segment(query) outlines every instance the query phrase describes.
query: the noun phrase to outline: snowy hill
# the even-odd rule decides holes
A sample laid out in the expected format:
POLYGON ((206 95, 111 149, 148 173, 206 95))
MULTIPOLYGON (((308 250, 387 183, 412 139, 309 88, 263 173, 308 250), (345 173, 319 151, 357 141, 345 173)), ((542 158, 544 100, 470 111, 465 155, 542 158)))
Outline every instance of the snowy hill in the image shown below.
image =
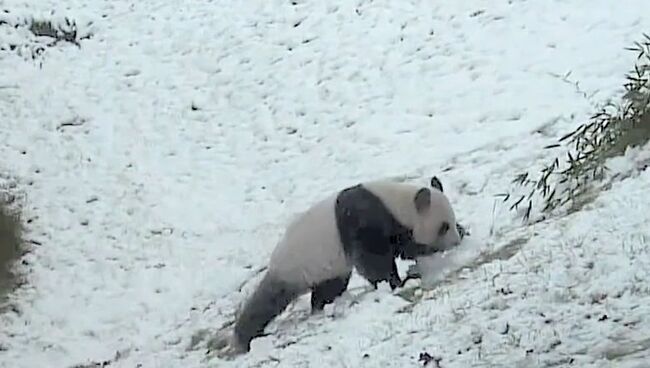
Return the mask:
POLYGON ((493 1, 247 1, 52 1, 0 0, 0 171, 15 178, 27 197, 25 213, 33 249, 23 260, 29 283, 11 296, 11 309, 0 316, 0 367, 67 367, 109 361, 111 367, 416 367, 421 352, 440 359, 439 367, 650 367, 649 211, 650 174, 646 172, 615 184, 579 213, 526 227, 494 195, 507 190, 514 175, 548 158, 543 147, 593 114, 594 104, 620 97, 624 74, 632 65, 635 56, 624 49, 650 29, 646 0, 493 1), (253 341, 251 353, 231 361, 207 359, 203 348, 189 349, 192 340, 229 322, 235 309, 252 288, 287 220, 322 196, 351 183, 383 176, 424 183, 432 175, 440 176, 462 222, 472 230, 462 249, 434 262, 433 287, 414 305, 384 288, 350 301, 366 284, 355 276, 348 296, 319 316, 308 316, 308 299, 302 298, 268 328, 270 335, 253 341), (48 42, 18 24, 31 17, 62 23, 65 16, 76 21, 78 46, 64 40, 29 58, 34 47, 48 42))

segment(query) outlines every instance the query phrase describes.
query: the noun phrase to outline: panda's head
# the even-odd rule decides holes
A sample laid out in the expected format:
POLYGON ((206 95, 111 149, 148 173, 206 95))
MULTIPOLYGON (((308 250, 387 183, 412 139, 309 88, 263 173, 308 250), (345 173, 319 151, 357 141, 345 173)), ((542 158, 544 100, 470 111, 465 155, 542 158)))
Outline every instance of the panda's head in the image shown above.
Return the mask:
POLYGON ((442 184, 435 176, 431 180, 431 188, 423 187, 417 190, 413 198, 414 216, 412 234, 413 242, 403 250, 405 258, 413 258, 422 255, 428 255, 433 253, 450 249, 457 246, 462 240, 457 228, 455 214, 447 197, 443 192, 442 184))

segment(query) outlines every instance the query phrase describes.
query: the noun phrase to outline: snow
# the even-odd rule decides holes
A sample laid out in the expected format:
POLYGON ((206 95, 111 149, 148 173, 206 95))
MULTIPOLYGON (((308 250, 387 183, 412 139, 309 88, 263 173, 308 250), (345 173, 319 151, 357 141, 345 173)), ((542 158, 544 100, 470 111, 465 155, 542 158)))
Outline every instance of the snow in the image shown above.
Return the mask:
MULTIPOLYGON (((513 175, 544 163, 550 152, 541 148, 594 113, 594 104, 620 97, 624 74, 632 67, 635 55, 626 50, 650 25, 645 0, 618 2, 599 0, 531 1, 316 1, 114 1, 108 2, 3 0, 1 19, 14 22, 33 16, 59 21, 66 16, 76 20, 80 32, 94 34, 78 46, 62 43, 45 51, 40 63, 24 60, 16 52, 0 51, 0 170, 17 177, 25 195, 30 239, 41 243, 25 258, 29 284, 12 295, 13 310, 0 315, 0 367, 64 367, 111 360, 111 367, 415 366, 421 351, 441 358, 440 367, 525 366, 640 367, 650 358, 648 264, 648 195, 650 176, 646 171, 617 182, 583 210, 572 215, 526 227, 494 195, 508 190, 513 175), (360 295, 365 283, 355 276, 349 293, 321 315, 309 316, 308 299, 302 298, 267 328, 271 335, 254 340, 251 353, 230 361, 207 359, 203 348, 187 349, 191 339, 205 329, 216 333, 255 285, 259 273, 288 220, 313 202, 351 183, 383 177, 426 183, 431 175, 439 175, 462 223, 472 230, 461 250, 430 261, 423 300, 414 306, 385 288, 360 295)), ((12 42, 39 43, 27 31, 0 24, 0 44, 12 42)), ((641 154, 636 150, 614 165, 628 171, 641 154)))

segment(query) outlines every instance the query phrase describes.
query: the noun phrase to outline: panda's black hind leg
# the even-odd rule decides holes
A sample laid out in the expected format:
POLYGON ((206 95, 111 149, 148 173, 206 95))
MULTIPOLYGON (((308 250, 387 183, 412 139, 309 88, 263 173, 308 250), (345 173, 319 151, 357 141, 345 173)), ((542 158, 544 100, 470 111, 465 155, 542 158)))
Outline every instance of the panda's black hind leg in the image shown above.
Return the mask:
POLYGON ((311 297, 311 305, 312 313, 315 312, 322 311, 325 305, 331 303, 347 289, 351 275, 351 273, 346 276, 327 280, 318 284, 312 288, 311 297))
POLYGON ((234 333, 238 343, 244 351, 249 351, 251 342, 254 338, 262 336, 265 328, 273 319, 284 311, 288 305, 300 295, 300 289, 294 287, 282 281, 274 279, 267 273, 251 296, 246 302, 236 320, 234 328, 234 333))

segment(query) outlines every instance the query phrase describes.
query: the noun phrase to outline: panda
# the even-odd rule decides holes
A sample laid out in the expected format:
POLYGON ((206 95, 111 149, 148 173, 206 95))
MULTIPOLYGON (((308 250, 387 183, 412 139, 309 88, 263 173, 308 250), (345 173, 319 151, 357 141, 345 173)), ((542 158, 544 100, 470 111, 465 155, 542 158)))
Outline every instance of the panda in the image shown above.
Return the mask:
POLYGON ((227 347, 230 356, 248 352, 253 339, 262 335, 265 328, 273 319, 283 312, 290 303, 310 291, 312 313, 320 311, 346 290, 354 268, 376 289, 379 282, 387 281, 393 290, 402 285, 395 261, 397 257, 409 260, 455 247, 461 242, 461 227, 457 224, 454 212, 439 180, 435 176, 430 180, 431 188, 388 181, 370 181, 343 189, 313 205, 290 223, 280 241, 273 251, 265 275, 237 317, 227 347))

